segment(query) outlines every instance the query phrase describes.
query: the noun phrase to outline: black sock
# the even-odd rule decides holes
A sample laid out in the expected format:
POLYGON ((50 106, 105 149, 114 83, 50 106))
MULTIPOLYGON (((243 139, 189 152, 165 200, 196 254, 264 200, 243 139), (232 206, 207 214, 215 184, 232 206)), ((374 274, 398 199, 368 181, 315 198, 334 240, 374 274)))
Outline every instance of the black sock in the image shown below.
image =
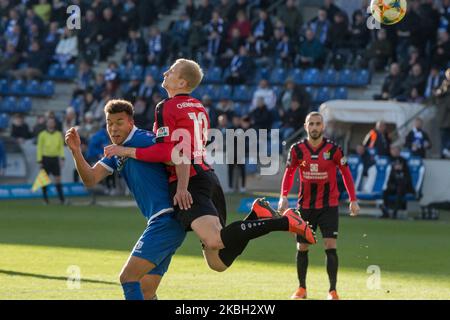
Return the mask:
POLYGON ((297 273, 299 281, 299 287, 306 289, 306 278, 309 260, 308 262, 308 251, 297 251, 297 273))
POLYGON ((219 256, 224 264, 229 267, 238 256, 242 253, 250 240, 260 237, 274 231, 287 231, 289 227, 288 219, 285 217, 280 217, 280 218, 260 220, 237 221, 232 223, 221 230, 221 238, 225 248, 219 251, 219 256))
POLYGON ((42 187, 43 197, 45 202, 48 204, 49 202, 48 198, 47 187, 42 187))
POLYGON ((62 184, 56 184, 56 187, 59 198, 62 203, 65 201, 63 191, 62 184))
POLYGON ((327 266, 327 271, 329 278, 330 283, 330 287, 329 291, 337 290, 336 289, 337 278, 338 266, 338 258, 337 254, 336 249, 327 249, 326 251, 325 249, 327 266))

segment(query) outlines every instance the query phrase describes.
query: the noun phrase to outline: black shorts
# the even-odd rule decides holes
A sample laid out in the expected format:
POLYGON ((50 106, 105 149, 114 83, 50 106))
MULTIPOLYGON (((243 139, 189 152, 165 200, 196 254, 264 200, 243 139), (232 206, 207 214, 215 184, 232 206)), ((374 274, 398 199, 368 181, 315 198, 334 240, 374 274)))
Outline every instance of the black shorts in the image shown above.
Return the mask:
MULTIPOLYGON (((315 232, 319 226, 323 238, 332 238, 337 239, 338 233, 338 222, 339 218, 338 207, 327 207, 320 209, 306 209, 300 210, 301 212, 302 219, 309 222, 315 232)), ((302 243, 309 244, 302 236, 297 235, 297 242, 302 243)))
POLYGON ((53 176, 58 177, 61 175, 60 160, 58 157, 43 157, 42 160, 43 169, 47 172, 48 175, 55 175, 53 176))
MULTIPOLYGON (((191 224, 195 219, 205 215, 211 215, 218 216, 221 224, 225 227, 226 221, 226 203, 223 191, 219 181, 214 171, 211 170, 207 171, 200 171, 197 175, 190 178, 189 182, 188 189, 193 199, 193 204, 189 210, 182 210, 177 206, 174 207, 176 212, 176 218, 180 221, 187 231, 192 231, 191 224)), ((177 185, 177 181, 170 183, 169 188, 172 201, 176 193, 177 185)))

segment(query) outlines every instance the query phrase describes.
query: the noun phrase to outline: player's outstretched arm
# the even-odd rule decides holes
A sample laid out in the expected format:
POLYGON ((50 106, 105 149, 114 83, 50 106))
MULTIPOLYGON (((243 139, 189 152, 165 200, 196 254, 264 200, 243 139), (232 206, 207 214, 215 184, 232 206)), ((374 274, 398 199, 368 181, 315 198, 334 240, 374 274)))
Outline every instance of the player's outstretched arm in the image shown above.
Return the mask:
POLYGON ((81 151, 81 141, 78 133, 76 128, 72 128, 67 131, 65 137, 65 141, 71 151, 73 158, 74 158, 75 166, 82 180, 84 185, 88 187, 92 187, 102 180, 110 174, 108 170, 102 166, 97 164, 92 168, 86 161, 81 151))
POLYGON ((158 143, 145 148, 135 148, 127 147, 116 145, 111 145, 104 148, 104 153, 105 157, 110 158, 114 156, 130 158, 135 159, 146 162, 156 162, 167 163, 171 162, 171 153, 173 148, 173 144, 169 143, 158 143))

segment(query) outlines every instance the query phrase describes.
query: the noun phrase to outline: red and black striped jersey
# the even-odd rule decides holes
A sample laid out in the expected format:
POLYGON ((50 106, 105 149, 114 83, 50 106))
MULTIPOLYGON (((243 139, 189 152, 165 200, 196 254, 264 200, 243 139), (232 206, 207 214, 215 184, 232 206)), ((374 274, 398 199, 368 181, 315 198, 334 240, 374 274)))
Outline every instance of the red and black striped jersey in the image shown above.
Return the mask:
POLYGON ((283 179, 281 194, 286 197, 292 188, 295 173, 298 168, 299 172, 300 181, 299 200, 299 208, 306 209, 320 209, 326 207, 331 207, 338 206, 339 194, 337 183, 337 168, 341 171, 351 201, 356 201, 356 198, 353 181, 346 159, 341 148, 331 140, 324 138, 321 144, 314 149, 306 139, 292 145, 289 152, 286 169, 283 179))
MULTIPOLYGON (((167 144, 169 149, 182 144, 183 148, 189 150, 189 156, 192 162, 190 177, 195 176, 199 170, 210 171, 210 167, 203 161, 206 155, 206 151, 205 147, 207 142, 210 125, 208 114, 206 110, 200 101, 186 94, 178 94, 171 98, 165 99, 158 104, 155 109, 155 121, 153 130, 156 135, 156 140, 157 144, 162 143, 167 144)), ((137 159, 143 160, 150 155, 145 154, 153 152, 151 148, 145 148, 143 149, 138 149, 136 153, 137 159)), ((177 180, 175 166, 167 166, 170 175, 169 182, 177 180)))

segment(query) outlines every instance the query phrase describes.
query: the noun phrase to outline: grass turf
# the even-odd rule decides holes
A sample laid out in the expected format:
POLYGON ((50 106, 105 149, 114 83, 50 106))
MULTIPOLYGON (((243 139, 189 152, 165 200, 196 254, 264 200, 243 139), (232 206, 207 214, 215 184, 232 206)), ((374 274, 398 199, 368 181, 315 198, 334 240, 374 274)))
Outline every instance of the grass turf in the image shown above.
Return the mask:
MULTIPOLYGON (((44 206, 38 201, 2 201, 0 207, 0 299, 122 299, 122 292, 118 280, 118 274, 131 249, 145 227, 145 221, 138 212, 137 208, 125 208, 94 206, 44 206), (82 281, 79 289, 66 279, 72 275, 73 268, 80 268, 82 281)), ((339 265, 338 290, 342 299, 450 299, 450 225, 446 219, 436 222, 379 220, 361 217, 357 218, 342 217, 340 221, 340 236, 338 242, 339 265), (368 272, 368 267, 375 265, 381 269, 379 289, 375 284, 376 276, 368 272)), ((229 270, 223 273, 210 272, 203 259, 199 242, 195 235, 191 233, 173 258, 171 266, 161 284, 158 294, 161 299, 288 299, 297 286, 294 237, 287 233, 277 232, 251 242, 244 253, 229 270)), ((325 257, 320 240, 310 251, 310 264, 308 272, 308 298, 313 299, 322 299, 326 297, 328 282, 324 265, 325 257)), ((229 212, 235 212, 240 195, 228 195, 229 212)), ((240 219, 242 215, 230 213, 228 221, 240 219)))

